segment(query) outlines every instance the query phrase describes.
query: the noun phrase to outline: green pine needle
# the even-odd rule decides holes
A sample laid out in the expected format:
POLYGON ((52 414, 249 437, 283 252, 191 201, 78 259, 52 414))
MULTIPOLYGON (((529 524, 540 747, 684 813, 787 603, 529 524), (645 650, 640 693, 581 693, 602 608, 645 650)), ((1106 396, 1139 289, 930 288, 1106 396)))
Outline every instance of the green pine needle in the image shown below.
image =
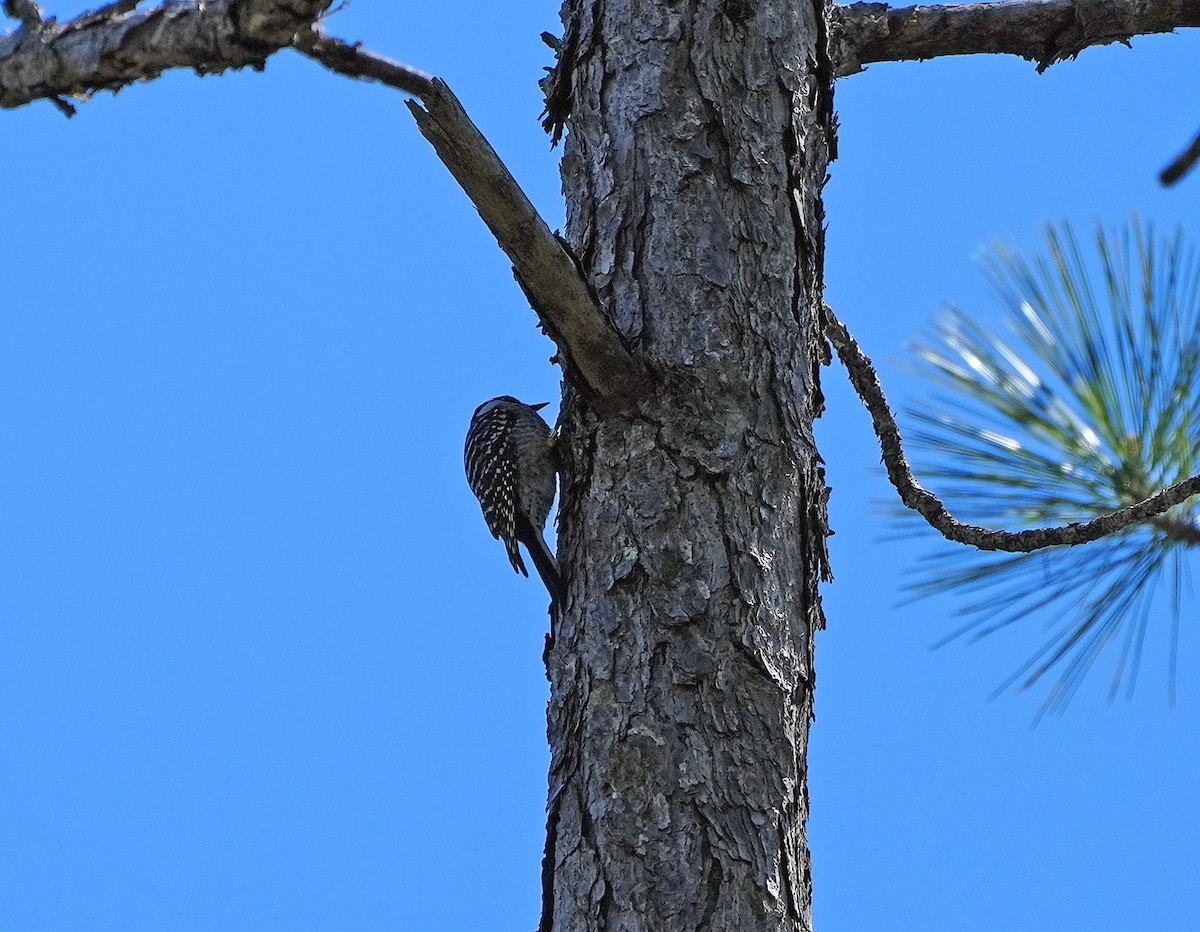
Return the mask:
MULTIPOLYGON (((932 380, 938 391, 905 411, 917 427, 909 437, 917 472, 960 518, 976 524, 1013 529, 1083 521, 1135 502, 1200 471, 1200 263, 1179 232, 1164 237, 1135 219, 1115 232, 1096 231, 1094 256, 1085 256, 1068 224, 1045 228, 1045 254, 1031 261, 997 246, 984 266, 1004 310, 1004 334, 994 333, 952 306, 938 321, 931 339, 914 347, 917 371, 932 380)), ((1115 657, 1110 699, 1124 686, 1132 694, 1148 629, 1162 611, 1153 596, 1162 588, 1169 598, 1170 696, 1174 703, 1179 616, 1188 573, 1187 549, 1200 543, 1200 505, 1193 499, 1141 525, 1084 546, 1058 548, 1033 554, 986 555, 959 547, 921 563, 921 577, 909 587, 915 598, 953 591, 963 596, 964 625, 945 639, 978 638, 1027 619, 1036 608, 1055 607, 1042 647, 998 689, 1030 687, 1055 674, 1040 712, 1060 714, 1106 649, 1115 657)), ((903 510, 904 523, 920 519, 903 510)))

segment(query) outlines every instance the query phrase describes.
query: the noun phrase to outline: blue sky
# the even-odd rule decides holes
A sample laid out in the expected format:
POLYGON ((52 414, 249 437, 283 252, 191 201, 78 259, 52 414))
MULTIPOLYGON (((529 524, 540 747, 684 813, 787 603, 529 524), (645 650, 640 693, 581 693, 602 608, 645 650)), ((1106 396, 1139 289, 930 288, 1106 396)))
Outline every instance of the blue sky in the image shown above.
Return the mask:
MULTIPOLYGON (((5 170, 4 297, 0 337, 0 927, 25 930, 248 929, 522 930, 536 924, 546 776, 543 594, 511 571, 461 476, 461 440, 475 404, 499 393, 555 402, 559 376, 495 242, 416 130, 398 93, 344 80, 290 53, 271 59, 266 71, 201 79, 181 73, 87 103, 70 122, 48 104, 0 114, 5 170)), ((974 646, 928 647, 954 624, 950 598, 895 609, 903 584, 935 540, 889 540, 877 507, 888 495, 868 421, 836 367, 823 374, 829 409, 817 430, 831 485, 833 585, 827 586, 810 759, 816 921, 820 930, 1190 930, 1200 905, 1200 677, 1194 601, 1183 622, 1178 709, 1165 704, 1165 635, 1150 643, 1136 698, 1108 706, 1101 673, 1064 716, 1030 730, 1037 695, 985 697, 1038 642, 1046 617, 974 646)), ((1040 76, 1023 61, 979 58, 879 66, 839 83, 840 151, 828 189, 828 298, 881 367, 895 406, 923 389, 893 363, 947 300, 994 319, 974 254, 994 240, 1032 248, 1045 220, 1120 222, 1133 208, 1165 227, 1195 219, 1200 176, 1163 192, 1154 177, 1200 126, 1195 33, 1091 51, 1040 76)), ((555 156, 538 126, 540 69, 551 60, 537 34, 557 28, 557 5, 467 2, 448 10, 359 0, 331 20, 330 31, 445 77, 552 225, 563 217, 555 156)))

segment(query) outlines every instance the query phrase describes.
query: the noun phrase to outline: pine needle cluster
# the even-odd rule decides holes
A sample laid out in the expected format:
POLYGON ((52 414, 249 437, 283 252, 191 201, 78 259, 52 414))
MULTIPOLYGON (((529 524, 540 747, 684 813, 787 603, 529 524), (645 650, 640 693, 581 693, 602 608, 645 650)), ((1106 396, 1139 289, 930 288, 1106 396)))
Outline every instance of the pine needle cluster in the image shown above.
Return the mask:
MULTIPOLYGON (((1180 232, 1165 236, 1135 219, 1117 231, 1098 230, 1087 255, 1067 223, 1045 229, 1045 253, 1031 260, 997 246, 985 259, 985 270, 1004 311, 1001 332, 994 332, 953 306, 941 316, 931 337, 914 347, 917 370, 935 382, 935 393, 907 409, 916 472, 964 521, 1009 529, 1079 522, 1121 508, 1200 471, 1200 264, 1180 232)), ((950 591, 961 596, 964 624, 940 643, 962 636, 977 639, 1032 617, 1049 618, 1042 646, 998 689, 1030 687, 1054 674, 1040 713, 1061 713, 1102 655, 1115 656, 1109 698, 1134 689, 1148 630, 1169 628, 1169 697, 1174 703, 1180 617, 1188 587, 1188 551, 1200 543, 1200 505, 1195 498, 1148 522, 1088 545, 993 557, 955 546, 923 562, 911 590, 916 598, 950 591)))

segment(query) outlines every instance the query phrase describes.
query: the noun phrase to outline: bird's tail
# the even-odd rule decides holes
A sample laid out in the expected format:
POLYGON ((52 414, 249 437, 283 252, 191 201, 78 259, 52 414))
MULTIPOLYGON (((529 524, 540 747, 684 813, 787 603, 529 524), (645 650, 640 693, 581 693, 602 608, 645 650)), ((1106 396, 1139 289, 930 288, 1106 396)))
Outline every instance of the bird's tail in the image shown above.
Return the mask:
POLYGON ((524 541, 536 568, 555 605, 560 605, 560 576, 557 562, 554 555, 549 551, 542 534, 534 530, 524 541))

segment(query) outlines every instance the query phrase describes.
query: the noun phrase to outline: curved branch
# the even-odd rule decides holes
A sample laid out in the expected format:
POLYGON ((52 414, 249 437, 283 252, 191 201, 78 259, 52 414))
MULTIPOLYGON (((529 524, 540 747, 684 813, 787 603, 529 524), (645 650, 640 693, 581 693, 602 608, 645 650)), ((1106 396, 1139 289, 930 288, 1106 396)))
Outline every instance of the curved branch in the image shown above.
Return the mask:
POLYGON ((16 108, 40 99, 55 101, 62 97, 84 98, 100 90, 118 90, 134 83, 151 80, 172 68, 189 68, 203 75, 248 66, 261 69, 268 55, 288 45, 296 33, 312 24, 333 0, 210 0, 204 3, 167 3, 138 12, 136 0, 120 0, 69 21, 27 24, 0 39, 0 108, 16 108))
POLYGON ((509 171, 443 81, 314 31, 296 38, 295 48, 334 71, 353 77, 375 80, 418 97, 425 106, 409 101, 408 105, 421 131, 468 196, 510 260, 517 279, 552 339, 558 344, 569 375, 596 400, 618 405, 632 402, 649 388, 646 374, 599 305, 572 255, 539 215, 509 171))
POLYGON ((1200 26, 1200 0, 1022 0, 1018 2, 977 3, 939 6, 918 6, 896 9, 884 3, 861 2, 832 8, 831 41, 836 76, 841 77, 863 70, 863 65, 873 62, 928 59, 941 56, 986 53, 1010 53, 1036 63, 1040 73, 1056 62, 1073 58, 1086 47, 1127 41, 1135 35, 1169 32, 1178 27, 1200 26))
POLYGON ((935 529, 949 540, 974 546, 984 551, 1029 552, 1053 546, 1083 544, 1100 538, 1162 513, 1200 492, 1200 475, 1175 484, 1144 500, 1088 521, 1059 527, 1038 528, 1009 532, 984 528, 963 523, 954 517, 936 496, 924 489, 914 477, 904 455, 899 431, 872 364, 827 304, 825 333, 837 352, 857 393, 870 413, 888 476, 905 506, 917 512, 935 529))

